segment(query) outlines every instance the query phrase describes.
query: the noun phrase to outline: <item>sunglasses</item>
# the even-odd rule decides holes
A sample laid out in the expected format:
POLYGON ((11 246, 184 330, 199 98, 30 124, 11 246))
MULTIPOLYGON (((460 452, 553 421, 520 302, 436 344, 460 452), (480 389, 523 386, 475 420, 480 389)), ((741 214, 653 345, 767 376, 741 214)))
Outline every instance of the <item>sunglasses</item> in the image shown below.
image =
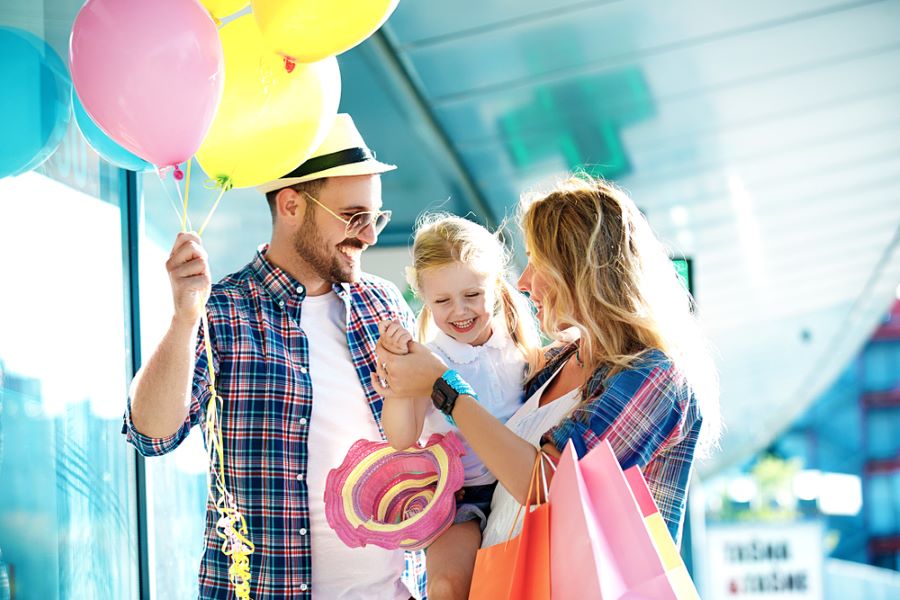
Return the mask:
POLYGON ((334 217, 345 223, 345 236, 349 238, 356 238, 363 230, 372 225, 376 236, 380 234, 390 220, 393 211, 369 211, 359 212, 346 219, 337 214, 308 193, 305 193, 306 196, 334 217))

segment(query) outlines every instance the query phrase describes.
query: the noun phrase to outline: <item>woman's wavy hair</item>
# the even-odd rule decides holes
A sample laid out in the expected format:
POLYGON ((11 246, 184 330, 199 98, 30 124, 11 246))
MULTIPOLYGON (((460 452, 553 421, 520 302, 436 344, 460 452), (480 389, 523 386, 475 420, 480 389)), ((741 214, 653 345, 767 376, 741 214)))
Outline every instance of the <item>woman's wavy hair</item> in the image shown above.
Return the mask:
POLYGON ((716 446, 721 430, 718 396, 718 378, 708 345, 692 312, 692 299, 679 278, 671 260, 644 217, 627 194, 609 182, 580 173, 561 182, 549 193, 536 196, 523 196, 521 222, 532 268, 545 282, 542 295, 542 327, 545 334, 555 339, 566 339, 565 330, 575 326, 580 332, 579 358, 591 372, 604 365, 610 368, 610 375, 629 366, 646 350, 656 348, 668 355, 694 393, 704 422, 701 447, 706 450, 716 446))
MULTIPOLYGON (((512 340, 532 370, 537 361, 540 347, 540 335, 528 302, 507 280, 510 254, 499 233, 492 233, 480 225, 463 218, 444 213, 431 213, 423 216, 418 220, 412 250, 413 259, 411 267, 407 268, 407 281, 415 293, 421 298, 421 274, 428 270, 459 262, 468 266, 479 273, 488 275, 495 283, 495 299, 494 318, 501 316, 512 340)), ((435 324, 430 310, 426 303, 421 310, 418 320, 418 341, 425 342, 431 338, 435 324)))

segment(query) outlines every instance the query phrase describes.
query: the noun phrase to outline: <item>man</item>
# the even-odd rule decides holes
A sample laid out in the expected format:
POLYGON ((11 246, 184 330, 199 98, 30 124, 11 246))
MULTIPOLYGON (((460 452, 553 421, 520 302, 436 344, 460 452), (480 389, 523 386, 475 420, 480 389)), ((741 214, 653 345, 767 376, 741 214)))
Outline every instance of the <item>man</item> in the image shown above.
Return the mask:
MULTIPOLYGON (((226 483, 247 523, 255 551, 250 558, 251 598, 407 599, 411 593, 400 580, 405 568, 417 596, 424 588, 421 556, 377 548, 351 549, 344 546, 327 524, 323 505, 327 472, 340 464, 353 441, 383 437, 380 424, 382 401, 370 384, 379 321, 393 317, 412 327, 413 317, 395 285, 360 272, 360 254, 375 242, 391 213, 382 211, 380 174, 397 168, 376 161, 348 115, 339 115, 326 140, 310 159, 282 178, 258 188, 267 195, 273 219, 272 239, 246 267, 211 287, 206 254, 196 234, 179 234, 167 263, 176 310, 167 334, 136 378, 123 429, 128 439, 143 455, 161 455, 174 449, 205 416, 210 395, 204 331, 198 331, 204 302, 209 318, 216 389, 221 398, 219 424, 223 440, 226 483)), ((230 559, 223 555, 216 531, 217 513, 209 502, 200 583, 200 598, 233 598, 228 573, 230 559)))

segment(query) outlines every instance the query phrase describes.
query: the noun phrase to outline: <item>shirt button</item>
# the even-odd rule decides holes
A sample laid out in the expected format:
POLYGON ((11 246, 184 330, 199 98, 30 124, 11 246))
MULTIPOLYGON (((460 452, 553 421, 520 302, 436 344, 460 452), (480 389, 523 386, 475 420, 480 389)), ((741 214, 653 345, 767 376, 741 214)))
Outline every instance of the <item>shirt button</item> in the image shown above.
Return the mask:
POLYGON ((299 531, 299 532, 301 536, 305 536, 307 533, 307 529, 305 528, 301 528, 299 531))
POLYGON ((306 374, 308 373, 308 369, 306 367, 302 367, 299 369, 302 374, 306 374))
POLYGON ((299 473, 296 477, 297 480, 299 481, 303 481, 304 479, 304 475, 303 473, 299 473))
POLYGON ((305 290, 303 286, 301 285, 296 288, 297 293, 302 294, 303 294, 305 290))
POLYGON ((308 589, 308 585, 304 583, 305 584, 301 584, 300 587, 301 591, 307 591, 308 589))
POLYGON ((299 419, 299 423, 302 425, 306 425, 308 422, 307 418, 304 417, 299 419))
POLYGON ((286 304, 285 303, 282 299, 282 301, 278 301, 280 302, 278 303, 280 307, 282 307, 286 304))

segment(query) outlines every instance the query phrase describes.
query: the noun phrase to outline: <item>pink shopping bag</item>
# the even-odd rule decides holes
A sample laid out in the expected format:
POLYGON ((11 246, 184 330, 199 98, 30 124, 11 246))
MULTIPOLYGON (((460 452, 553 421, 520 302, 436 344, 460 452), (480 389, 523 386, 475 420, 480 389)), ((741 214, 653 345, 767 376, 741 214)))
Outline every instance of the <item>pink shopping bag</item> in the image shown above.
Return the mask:
POLYGON ((678 594, 677 598, 699 598, 690 576, 665 522, 658 509, 641 471, 636 465, 623 472, 634 495, 642 514, 649 533, 666 571, 666 577, 678 594))
MULTIPOLYGON (((609 600, 631 599, 666 600, 693 600, 699 598, 689 578, 672 577, 632 490, 609 444, 605 441, 578 461, 571 442, 565 449, 550 487, 551 597, 555 600, 582 598, 609 600)), ((671 563, 671 554, 665 554, 671 563)))

